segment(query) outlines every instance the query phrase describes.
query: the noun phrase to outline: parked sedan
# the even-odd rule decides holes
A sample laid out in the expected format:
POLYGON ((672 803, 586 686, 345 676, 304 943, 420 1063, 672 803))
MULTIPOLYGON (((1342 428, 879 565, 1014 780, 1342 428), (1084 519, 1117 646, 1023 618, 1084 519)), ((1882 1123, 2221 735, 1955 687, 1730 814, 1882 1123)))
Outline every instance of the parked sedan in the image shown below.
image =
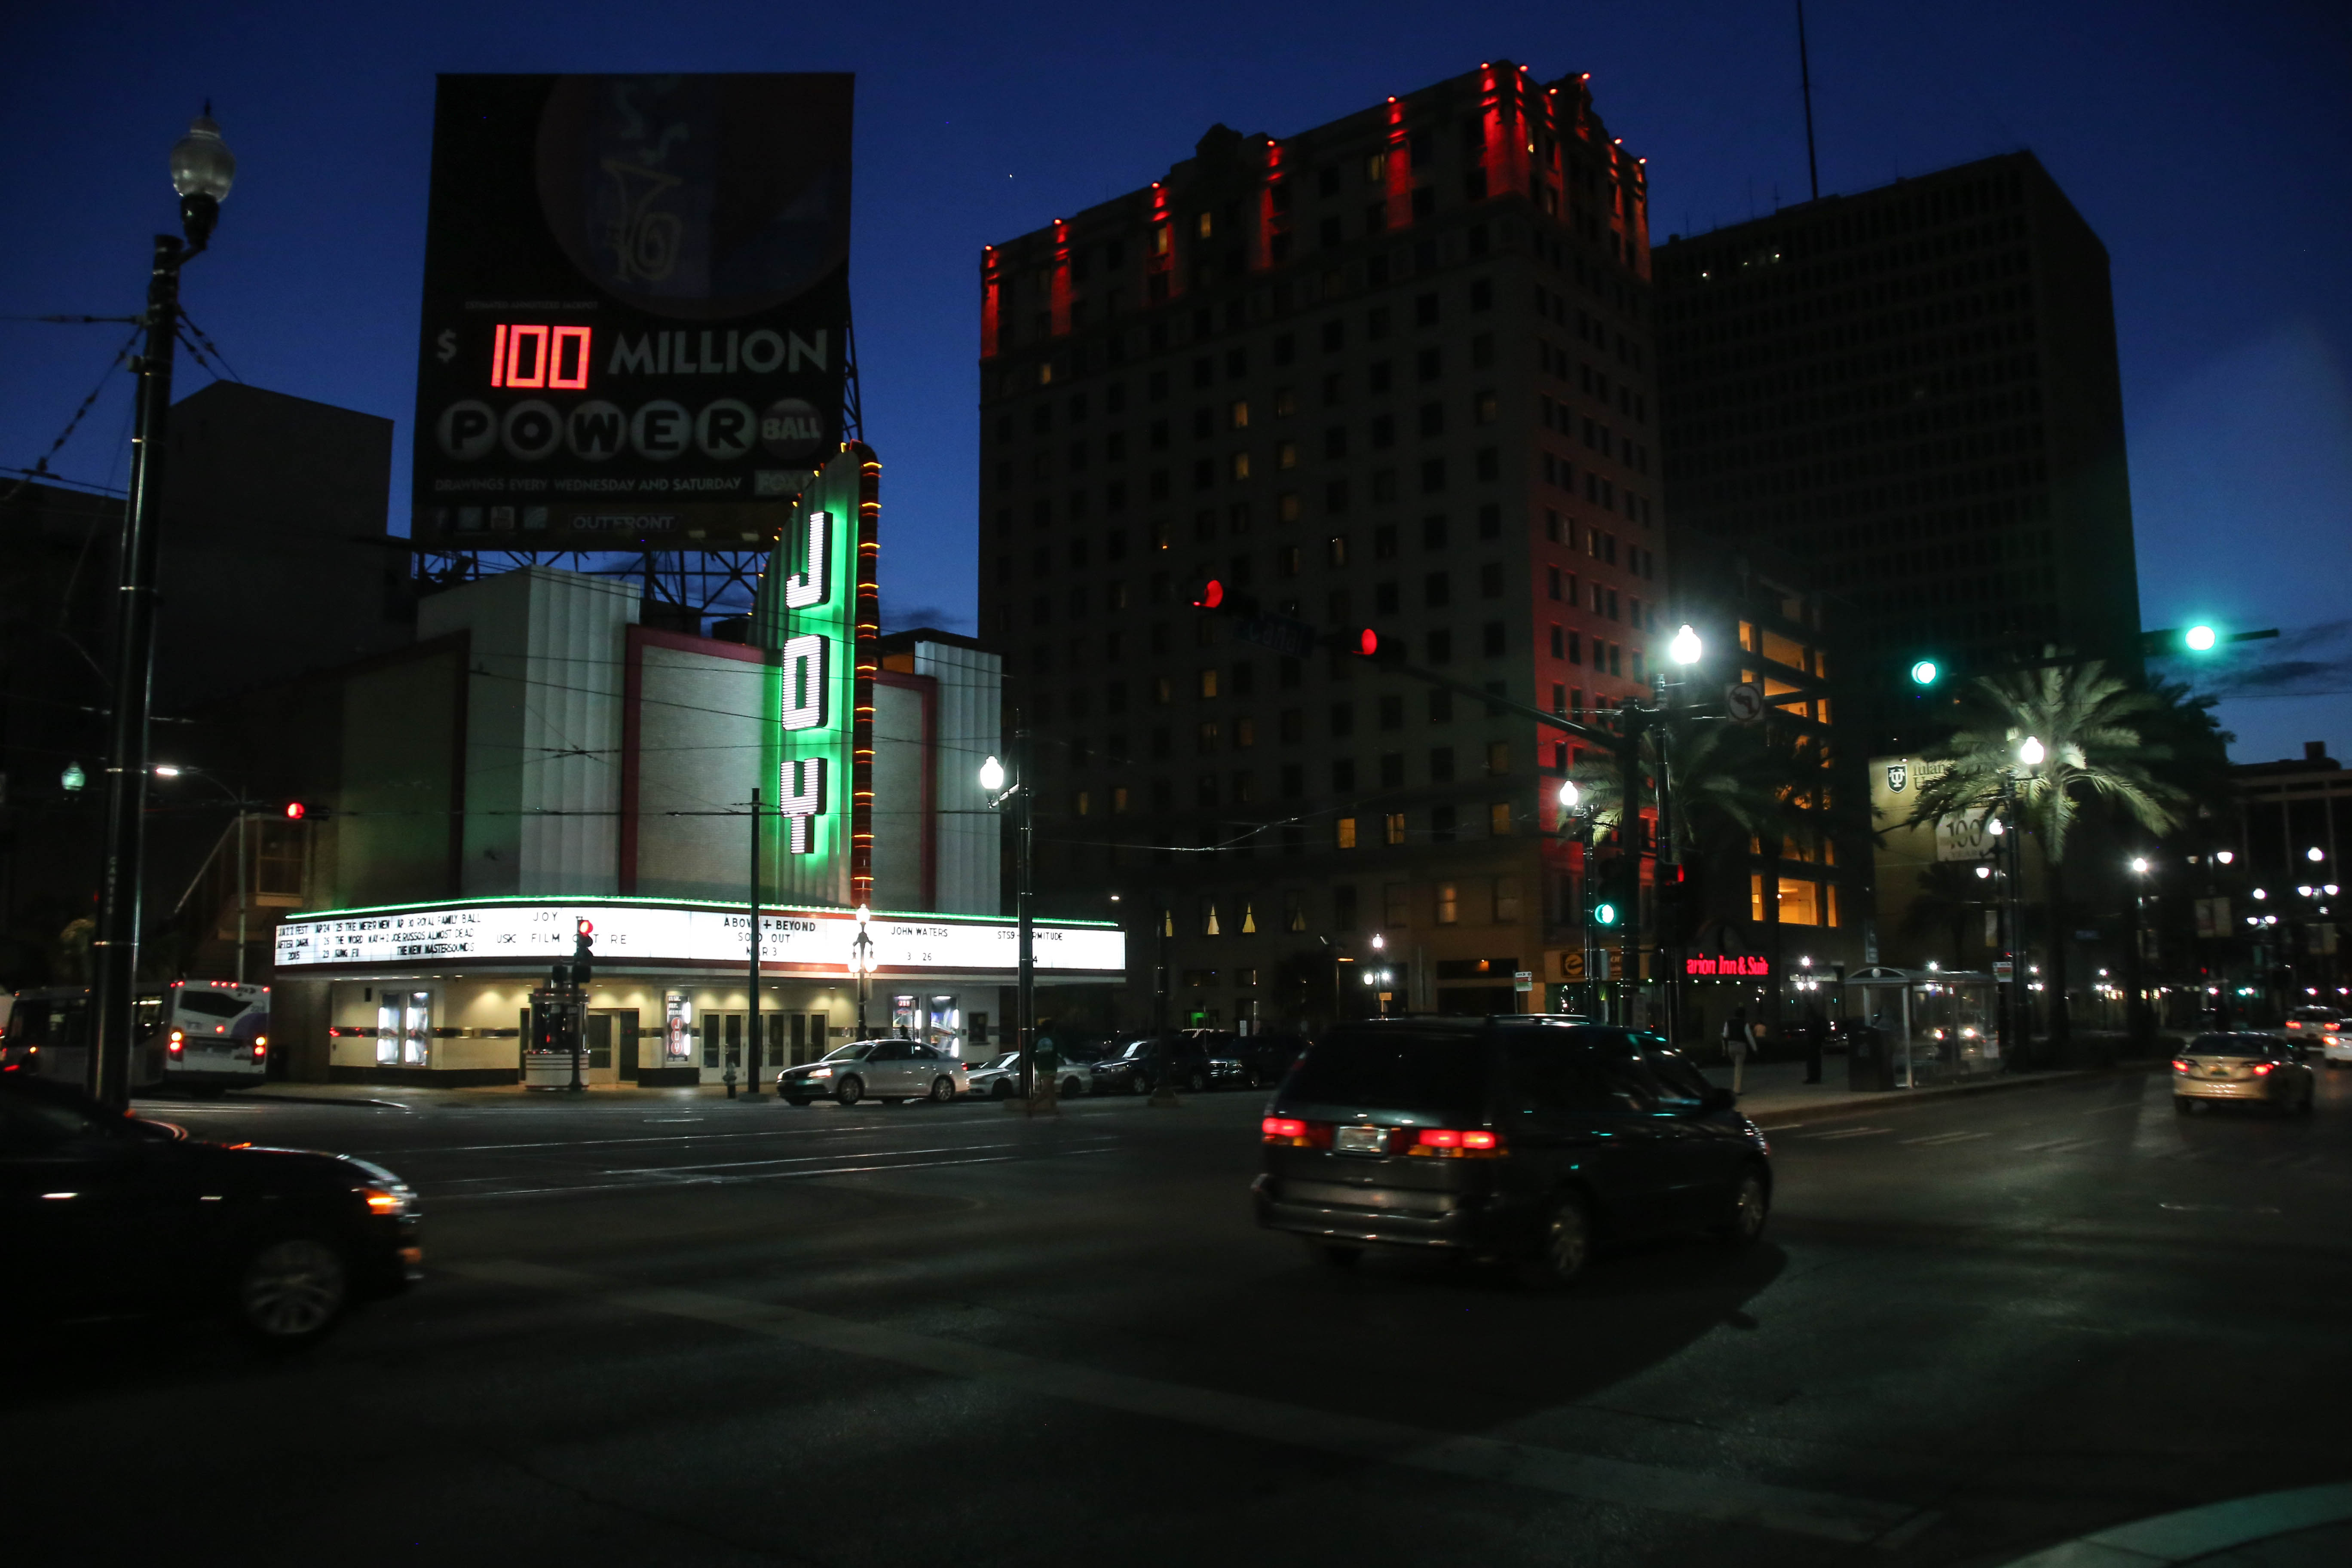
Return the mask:
POLYGON ((389 1171, 354 1156, 223 1144, 191 1138, 180 1128, 109 1109, 76 1088, 12 1072, 0 1075, 0 1256, 7 1259, 12 1283, 0 1296, 0 1315, 43 1321, 155 1312, 219 1311, 265 1346, 291 1349, 322 1339, 354 1304, 403 1291, 422 1268, 416 1194, 389 1171))
POLYGON ((964 1062, 927 1044, 907 1039, 887 1038, 853 1042, 837 1047, 817 1061, 782 1068, 776 1076, 777 1093, 793 1106, 804 1106, 819 1096, 828 1095, 845 1107, 870 1097, 894 1104, 916 1098, 948 1102, 967 1090, 969 1075, 964 1062))
POLYGON ((2352 1065, 2352 1037, 2345 1030, 2343 1015, 2334 1008, 2307 1006, 2289 1010, 2284 1024, 2288 1037, 2322 1049, 2325 1061, 2331 1068, 2352 1065))
MULTIPOLYGON (((1021 1052, 1007 1052, 981 1066, 968 1070, 969 1093, 999 1100, 1011 1098, 1019 1092, 1021 1052)), ((1065 1098, 1074 1098, 1086 1092, 1090 1076, 1085 1064, 1064 1063, 1058 1069, 1057 1091, 1065 1098)))
POLYGON ((2309 1113, 2315 1102, 2315 1075, 2303 1058, 2303 1051, 2276 1036, 2253 1033, 2213 1033, 2197 1037, 2172 1063, 2175 1109, 2183 1114, 2204 1110, 2215 1100, 2258 1101, 2290 1112, 2309 1113))

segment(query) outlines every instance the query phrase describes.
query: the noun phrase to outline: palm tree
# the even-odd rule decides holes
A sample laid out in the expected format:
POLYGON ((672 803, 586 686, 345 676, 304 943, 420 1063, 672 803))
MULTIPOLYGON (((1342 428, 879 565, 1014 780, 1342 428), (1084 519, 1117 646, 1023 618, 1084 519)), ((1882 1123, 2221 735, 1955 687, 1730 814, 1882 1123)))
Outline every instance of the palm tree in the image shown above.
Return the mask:
POLYGON ((1948 937, 1949 960, 1954 967, 1966 967, 1962 961, 1969 921, 1990 905, 1986 883, 1974 874, 1975 868, 1958 861, 1939 861, 1921 870, 1916 879, 1917 892, 1905 912, 1901 929, 1906 937, 1948 937))
POLYGON ((2063 1044, 2070 1035, 2066 997, 2064 858, 2070 832, 2085 808, 2127 817, 2158 835, 2179 826, 2190 797, 2167 776, 2174 748, 2155 736, 2174 724, 2179 703, 2135 685, 2095 660, 1977 679, 1969 689, 1963 725, 1935 755, 1951 765, 1919 789, 1908 825, 1929 823, 1973 811, 1999 812, 2008 789, 2013 791, 2015 816, 2038 842, 2045 875, 2053 1043, 2063 1044))

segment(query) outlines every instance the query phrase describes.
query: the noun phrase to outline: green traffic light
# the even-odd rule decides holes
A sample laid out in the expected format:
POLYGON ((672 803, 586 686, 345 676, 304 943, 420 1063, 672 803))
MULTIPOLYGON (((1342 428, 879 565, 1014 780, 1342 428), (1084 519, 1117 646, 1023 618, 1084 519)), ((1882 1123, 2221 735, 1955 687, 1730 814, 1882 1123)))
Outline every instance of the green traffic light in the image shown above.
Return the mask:
POLYGON ((1618 910, 1613 903, 1603 901, 1593 907, 1592 917, 1595 924, 1602 926, 1614 926, 1618 918, 1618 910))
POLYGON ((1937 679, 1941 672, 1937 665, 1932 659, 1919 659, 1910 668, 1909 674, 1915 684, 1924 687, 1933 685, 1937 679))
POLYGON ((2216 629, 2212 626, 2200 624, 2187 628, 2182 638, 2185 647, 2190 651, 2200 653, 2209 652, 2214 648, 2219 639, 2216 629))

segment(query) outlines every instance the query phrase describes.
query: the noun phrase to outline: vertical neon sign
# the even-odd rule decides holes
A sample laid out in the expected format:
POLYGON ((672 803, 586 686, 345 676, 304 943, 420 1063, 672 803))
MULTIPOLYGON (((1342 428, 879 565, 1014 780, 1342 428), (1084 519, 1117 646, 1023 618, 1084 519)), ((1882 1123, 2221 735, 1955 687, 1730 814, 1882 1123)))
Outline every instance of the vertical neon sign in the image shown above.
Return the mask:
POLYGON ((867 896, 870 847, 871 679, 875 662, 872 550, 878 465, 866 447, 852 444, 829 461, 807 487, 781 535, 761 581, 754 613, 759 645, 770 653, 761 775, 774 794, 784 826, 763 876, 782 901, 848 906, 867 896))

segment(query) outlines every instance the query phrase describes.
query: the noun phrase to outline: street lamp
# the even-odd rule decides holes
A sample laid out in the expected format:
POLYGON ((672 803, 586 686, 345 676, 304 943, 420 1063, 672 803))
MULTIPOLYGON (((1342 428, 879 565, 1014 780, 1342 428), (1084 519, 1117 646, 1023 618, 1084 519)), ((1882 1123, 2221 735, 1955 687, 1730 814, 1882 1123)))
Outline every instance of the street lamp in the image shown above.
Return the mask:
POLYGON ((2038 767, 2046 758, 2046 750, 2037 737, 2027 736, 2018 748, 2019 758, 2027 767, 2038 767))
POLYGON ((866 1005, 869 993, 869 978, 876 967, 873 941, 870 931, 870 910, 862 903, 856 911, 856 930, 852 945, 851 968, 857 980, 856 1005, 856 1021, 857 1037, 862 1040, 868 1037, 866 1005))
POLYGON ((1679 665, 1686 666, 1697 663, 1703 655, 1701 640, 1691 625, 1684 624, 1677 629, 1669 645, 1668 653, 1672 661, 1679 665))
POLYGON ((1014 1028, 1021 1058, 1019 1078, 1023 1105, 1030 1106, 1041 1092, 1050 1096, 1051 1085, 1039 1085, 1034 1070, 1034 964, 1033 910, 1033 793, 1025 775, 1025 733, 1017 711, 1013 742, 1015 749, 1011 783, 1006 767, 992 753, 978 771, 977 782, 991 796, 990 808, 1000 811, 1008 802, 1013 803, 1016 840, 1016 877, 1017 977, 1014 1028))
POLYGON ((171 151, 169 166, 185 237, 158 234, 153 240, 135 414, 133 446, 120 549, 120 593, 107 773, 108 823, 92 948, 94 1018, 87 1087, 95 1097, 118 1108, 128 1104, 140 925, 157 563, 174 347, 179 331, 178 283, 182 264, 205 248, 236 169, 207 106, 171 151))
POLYGON ((2148 1035, 2144 971, 2143 928, 2146 879, 2151 870, 2151 862, 2145 857, 2133 857, 2127 864, 2134 879, 2131 890, 2131 914, 2126 957, 2126 1031, 2135 1045, 2145 1045, 2148 1035))

